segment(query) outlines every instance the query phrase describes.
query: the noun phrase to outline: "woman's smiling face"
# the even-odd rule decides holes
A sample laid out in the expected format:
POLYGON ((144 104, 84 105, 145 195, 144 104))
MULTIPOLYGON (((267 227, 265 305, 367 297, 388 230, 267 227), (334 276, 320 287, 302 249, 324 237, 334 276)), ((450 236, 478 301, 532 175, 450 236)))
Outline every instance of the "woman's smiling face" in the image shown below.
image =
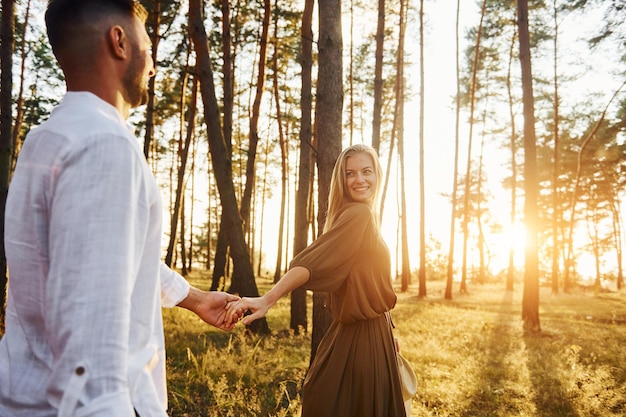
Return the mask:
POLYGON ((374 195, 377 184, 377 180, 374 164, 369 155, 363 152, 359 152, 346 159, 346 172, 345 185, 351 201, 369 203, 374 195))

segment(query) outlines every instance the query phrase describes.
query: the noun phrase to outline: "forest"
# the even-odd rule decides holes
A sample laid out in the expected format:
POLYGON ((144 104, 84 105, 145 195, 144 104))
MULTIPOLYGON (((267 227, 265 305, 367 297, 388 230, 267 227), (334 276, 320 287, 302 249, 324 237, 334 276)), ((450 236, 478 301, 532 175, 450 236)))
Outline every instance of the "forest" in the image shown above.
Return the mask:
MULTIPOLYGON (((323 225, 331 170, 342 147, 363 141, 377 149, 385 170, 383 198, 380 203, 385 237, 393 255, 397 291, 416 290, 419 297, 428 297, 429 281, 445 282, 444 298, 450 299, 474 285, 497 282, 505 289, 524 286, 523 315, 526 328, 539 331, 538 287, 548 287, 553 294, 586 287, 600 292, 623 288, 623 197, 626 185, 626 7, 618 0, 493 0, 459 1, 268 0, 144 0, 157 75, 150 80, 148 105, 135 110, 130 119, 162 191, 166 210, 164 261, 186 275, 195 270, 210 271, 210 287, 248 296, 258 295, 257 278, 279 279, 290 259, 318 235, 323 225)), ((43 121, 64 93, 63 78, 48 45, 43 23, 44 0, 2 0, 1 39, 0 191, 2 214, 13 168, 26 132, 43 121)), ((291 297, 291 329, 307 329, 306 295, 295 291, 291 297)), ((2 299, 9 276, 1 246, 2 299)), ((251 329, 260 333, 269 329, 262 319, 251 329)), ((324 306, 322 293, 313 308, 324 306)))

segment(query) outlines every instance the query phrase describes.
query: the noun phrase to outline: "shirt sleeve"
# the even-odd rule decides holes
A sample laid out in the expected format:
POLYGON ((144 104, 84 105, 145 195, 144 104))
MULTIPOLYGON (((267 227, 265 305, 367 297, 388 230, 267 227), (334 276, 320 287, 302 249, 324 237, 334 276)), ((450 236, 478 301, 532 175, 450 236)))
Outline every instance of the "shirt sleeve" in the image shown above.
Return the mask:
POLYGON ((177 305, 188 296, 190 285, 181 275, 169 268, 163 261, 160 268, 161 288, 161 301, 162 307, 171 308, 177 305))
POLYGON ((129 392, 128 379, 129 336, 132 295, 143 246, 146 239, 151 201, 146 182, 145 164, 126 137, 109 135, 82 138, 83 142, 66 153, 51 174, 56 177, 50 208, 49 252, 50 264, 46 286, 45 311, 47 335, 54 360, 48 395, 51 402, 71 416, 74 408, 80 409, 80 415, 99 416, 134 416, 129 392))
POLYGON ((332 227, 296 256, 291 263, 290 267, 299 266, 307 268, 310 272, 310 279, 302 288, 315 291, 335 291, 342 285, 351 269, 359 249, 368 229, 372 227, 372 213, 368 206, 362 203, 350 203, 343 208, 332 227))

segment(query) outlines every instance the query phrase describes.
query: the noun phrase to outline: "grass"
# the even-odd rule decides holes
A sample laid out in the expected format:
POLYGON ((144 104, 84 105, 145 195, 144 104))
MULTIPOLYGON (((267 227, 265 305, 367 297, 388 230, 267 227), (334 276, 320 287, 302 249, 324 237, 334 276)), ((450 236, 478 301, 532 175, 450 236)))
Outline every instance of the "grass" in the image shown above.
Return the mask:
MULTIPOLYGON (((299 390, 309 362, 310 335, 295 335, 289 331, 289 297, 283 297, 272 310, 268 323, 273 332, 272 336, 262 337, 245 335, 241 325, 231 332, 225 332, 212 328, 188 311, 176 308, 164 310, 164 322, 167 350, 169 405, 170 416, 206 417, 220 416, 296 416, 300 405, 299 390)), ((208 281, 190 279, 195 286, 206 289, 208 281)), ((260 291, 266 291, 272 283, 266 280, 260 291)))
POLYGON ((455 295, 455 300, 445 302, 435 290, 426 301, 402 294, 394 315, 403 352, 413 363, 421 385, 413 404, 413 416, 626 416, 626 375, 623 365, 626 359, 626 327, 619 317, 626 312, 626 297, 622 294, 565 294, 553 296, 547 291, 541 293, 540 312, 542 331, 538 334, 524 334, 521 323, 521 288, 514 292, 507 292, 493 286, 476 287, 471 295, 455 295))
MULTIPOLYGON (((542 289, 540 304, 541 332, 537 334, 524 334, 521 321, 521 283, 514 292, 505 292, 500 285, 470 286, 470 294, 462 295, 455 293, 452 301, 443 300, 443 283, 428 282, 428 298, 418 299, 415 287, 400 295, 393 316, 402 352, 412 363, 418 376, 419 388, 412 407, 411 416, 526 416, 549 417, 625 416, 626 409, 626 293, 584 293, 551 295, 548 289, 542 289)), ((310 335, 294 335, 288 331, 289 299, 285 296, 268 314, 268 323, 274 334, 264 338, 244 336, 242 326, 229 333, 212 329, 188 312, 181 309, 164 310, 168 363, 168 382, 171 416, 296 416, 300 405, 299 390, 308 365, 310 348, 310 335)), ((191 281, 202 289, 207 282, 197 276, 191 281)), ((272 284, 262 279, 258 284, 262 293, 272 284)))
MULTIPOLYGON (((540 303, 541 333, 524 334, 521 321, 522 284, 512 292, 504 291, 501 285, 469 286, 470 294, 455 293, 451 301, 443 300, 443 283, 428 282, 428 297, 419 300, 416 287, 399 294, 393 316, 402 353, 414 366, 419 382, 418 392, 413 401, 411 416, 518 417, 595 417, 626 416, 626 292, 582 293, 551 295, 549 289, 542 289, 540 303)), ((168 359, 169 413, 171 417, 258 416, 276 417, 297 416, 300 405, 299 391, 309 362, 310 334, 295 335, 289 331, 289 297, 283 297, 266 318, 273 333, 267 337, 245 336, 241 325, 231 332, 219 331, 207 325, 187 310, 176 308, 163 310, 168 359)), ((199 288, 206 288, 209 282, 200 274, 194 274, 190 280, 199 288)), ((259 288, 263 294, 271 285, 270 280, 259 280, 259 288)))

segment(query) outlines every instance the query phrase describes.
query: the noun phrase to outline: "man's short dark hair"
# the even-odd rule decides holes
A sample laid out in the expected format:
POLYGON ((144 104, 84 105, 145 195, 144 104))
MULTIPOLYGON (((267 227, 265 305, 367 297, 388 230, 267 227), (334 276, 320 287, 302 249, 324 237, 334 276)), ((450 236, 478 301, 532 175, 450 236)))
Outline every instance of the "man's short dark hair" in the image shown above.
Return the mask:
POLYGON ((60 47, 65 45, 75 37, 81 35, 75 30, 84 25, 98 20, 105 16, 116 15, 132 17, 135 16, 145 22, 147 15, 146 9, 136 0, 49 0, 45 16, 46 27, 50 44, 53 50, 56 54, 60 47))

